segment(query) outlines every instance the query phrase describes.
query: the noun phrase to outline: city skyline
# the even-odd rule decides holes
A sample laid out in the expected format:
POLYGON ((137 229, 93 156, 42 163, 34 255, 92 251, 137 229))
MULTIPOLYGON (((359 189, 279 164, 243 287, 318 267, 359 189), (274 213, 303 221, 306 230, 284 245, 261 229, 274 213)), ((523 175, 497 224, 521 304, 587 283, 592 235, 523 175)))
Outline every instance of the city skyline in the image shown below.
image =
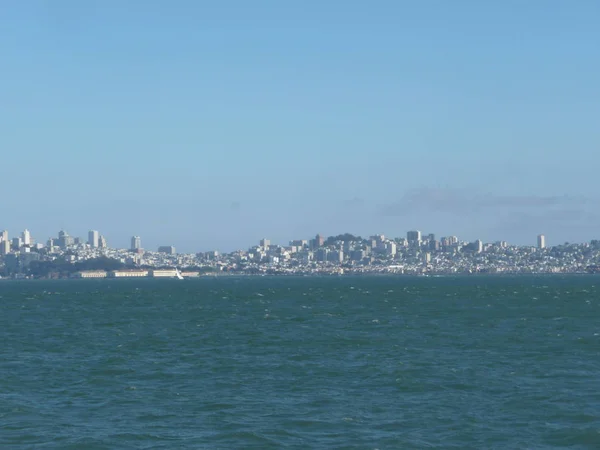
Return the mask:
MULTIPOLYGON (((10 230, 0 229, 0 254, 8 253, 1 244, 8 242, 12 251, 21 247, 34 246, 41 248, 47 247, 51 244, 57 247, 69 247, 73 245, 87 244, 91 248, 110 248, 134 251, 145 251, 174 254, 179 253, 186 253, 191 254, 201 252, 218 251, 224 253, 229 253, 237 251, 243 251, 254 246, 262 247, 295 245, 294 242, 310 242, 315 237, 300 236, 292 237, 284 241, 274 241, 265 237, 255 240, 254 245, 251 241, 244 246, 229 250, 219 248, 201 249, 176 252, 176 246, 171 244, 167 245, 163 242, 153 246, 143 246, 142 236, 134 235, 129 237, 129 244, 124 246, 109 246, 107 238, 97 230, 88 230, 84 237, 69 234, 67 230, 61 229, 55 235, 45 239, 36 238, 27 228, 20 233, 11 234, 10 230)), ((490 241, 479 239, 470 239, 451 234, 438 235, 430 232, 425 233, 419 230, 409 230, 396 235, 380 233, 371 233, 360 235, 346 232, 328 235, 317 233, 316 235, 322 246, 326 236, 350 235, 359 236, 366 240, 379 236, 386 236, 390 239, 397 240, 404 240, 409 245, 416 242, 431 241, 437 241, 442 243, 449 238, 453 243, 474 243, 480 246, 484 244, 504 243, 516 246, 544 248, 562 244, 566 242, 559 242, 549 245, 545 233, 537 234, 531 243, 521 244, 511 242, 501 238, 490 241)), ((588 241, 577 242, 577 241, 567 243, 581 244, 588 241)))
POLYGON ((260 274, 315 275, 374 274, 419 275, 492 274, 528 273, 533 274, 598 273, 600 269, 600 240, 547 247, 544 234, 536 235, 537 245, 516 246, 504 241, 487 243, 479 239, 470 242, 453 235, 439 237, 432 233, 409 229, 404 237, 392 237, 381 234, 360 237, 348 233, 326 237, 320 233, 309 239, 294 239, 285 244, 263 238, 244 249, 232 252, 212 251, 188 253, 178 252, 173 245, 160 245, 157 250, 142 248, 141 236, 131 236, 130 248, 112 248, 107 245, 106 238, 96 230, 89 230, 87 242, 61 229, 57 238, 50 238, 46 244, 38 243, 27 229, 12 239, 6 230, 0 233, 0 278, 27 278, 181 278, 223 274, 254 275, 260 274))
POLYGON ((126 8, 115 0, 93 4, 70 0, 55 4, 36 0, 7 4, 0 19, 0 39, 3 43, 0 125, 0 141, 5 169, 4 186, 19 186, 3 196, 3 226, 15 231, 29 227, 47 238, 63 227, 83 238, 90 228, 99 229, 111 244, 126 248, 130 234, 141 235, 148 246, 171 245, 183 251, 205 248, 236 249, 265 235, 278 242, 319 231, 328 235, 344 232, 396 234, 398 230, 419 228, 490 241, 499 237, 523 245, 543 230, 555 242, 592 240, 600 228, 600 201, 595 192, 600 139, 595 118, 600 115, 600 60, 598 54, 600 2, 529 1, 525 2, 404 2, 381 0, 376 7, 364 2, 306 0, 300 5, 272 0, 217 2, 135 2, 126 8))
MULTIPOLYGON (((503 233, 495 227, 478 229, 472 225, 470 233, 460 233, 457 226, 446 229, 440 225, 409 227, 396 226, 365 228, 361 230, 349 227, 325 227, 295 231, 301 227, 293 227, 289 230, 268 227, 264 231, 254 227, 252 235, 247 239, 235 233, 234 224, 229 224, 227 229, 218 231, 211 235, 205 234, 198 238, 198 232, 193 232, 188 235, 181 233, 177 234, 157 231, 147 234, 143 233, 144 225, 137 227, 135 235, 119 230, 109 233, 103 231, 106 227, 94 227, 93 231, 97 231, 115 248, 131 248, 131 236, 141 236, 146 247, 154 249, 162 245, 171 245, 184 252, 206 251, 217 248, 227 252, 238 250, 267 236, 274 242, 284 243, 302 236, 310 236, 315 234, 315 230, 327 236, 349 233, 361 236, 369 236, 375 234, 381 234, 393 236, 403 236, 406 231, 401 230, 420 229, 439 235, 457 235, 469 242, 480 239, 484 242, 507 241, 515 245, 537 245, 537 236, 544 233, 548 245, 557 245, 567 242, 587 242, 600 237, 600 227, 593 222, 586 225, 584 231, 579 227, 557 233, 551 223, 535 228, 531 225, 524 226, 524 233, 503 233)), ((44 231, 26 224, 24 228, 0 227, 0 230, 9 230, 11 237, 21 236, 24 229, 32 230, 33 236, 46 242, 48 238, 57 236, 57 230, 66 230, 71 236, 78 237, 89 243, 90 228, 59 227, 51 230, 48 226, 42 227, 44 231)), ((585 217, 574 211, 574 216, 584 221, 585 217)), ((515 221, 523 220, 523 216, 515 215, 515 221)), ((113 226, 107 227, 114 230, 113 226)), ((7 221, 3 219, 5 226, 7 221)))

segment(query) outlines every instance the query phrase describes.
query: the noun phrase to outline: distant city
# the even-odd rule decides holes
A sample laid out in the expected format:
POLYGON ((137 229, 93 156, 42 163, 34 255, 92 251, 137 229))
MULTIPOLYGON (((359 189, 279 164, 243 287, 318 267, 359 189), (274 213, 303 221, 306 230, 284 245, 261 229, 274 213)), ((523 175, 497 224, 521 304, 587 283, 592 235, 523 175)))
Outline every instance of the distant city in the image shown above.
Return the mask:
POLYGON ((434 234, 422 234, 419 230, 407 231, 406 237, 390 238, 383 235, 376 235, 364 238, 347 233, 328 237, 317 235, 312 239, 291 240, 287 245, 272 244, 266 237, 247 250, 228 253, 212 251, 189 254, 176 252, 175 247, 168 245, 160 246, 154 251, 144 249, 141 236, 132 236, 130 249, 111 248, 104 237, 96 230, 89 231, 87 240, 71 236, 64 230, 44 244, 36 242, 29 230, 25 230, 17 237, 10 238, 8 231, 0 232, 0 276, 5 278, 81 278, 160 277, 195 277, 207 275, 283 275, 400 274, 415 275, 486 274, 585 273, 600 271, 600 241, 574 244, 568 243, 547 247, 545 235, 539 234, 533 246, 515 246, 503 241, 488 243, 477 240, 471 242, 461 241, 457 236, 448 236, 437 239, 434 234))

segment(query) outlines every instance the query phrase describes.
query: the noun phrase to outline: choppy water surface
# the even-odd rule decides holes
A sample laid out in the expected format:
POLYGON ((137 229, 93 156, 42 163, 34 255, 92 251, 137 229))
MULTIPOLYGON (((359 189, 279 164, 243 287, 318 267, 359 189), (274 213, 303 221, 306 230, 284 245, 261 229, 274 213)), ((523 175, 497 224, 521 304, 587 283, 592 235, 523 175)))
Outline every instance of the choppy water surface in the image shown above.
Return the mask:
POLYGON ((269 449, 292 448, 398 449, 402 448, 487 449, 600 448, 600 276, 573 277, 363 278, 228 278, 193 280, 96 280, 37 282, 0 282, 0 448, 115 449, 269 449))

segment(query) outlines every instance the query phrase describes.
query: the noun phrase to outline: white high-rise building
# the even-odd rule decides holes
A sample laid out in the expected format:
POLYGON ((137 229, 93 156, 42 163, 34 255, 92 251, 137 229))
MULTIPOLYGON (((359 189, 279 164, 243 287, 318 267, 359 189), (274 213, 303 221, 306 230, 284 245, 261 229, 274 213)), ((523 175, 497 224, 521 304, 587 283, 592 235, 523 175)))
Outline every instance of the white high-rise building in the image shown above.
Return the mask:
POLYGON ((102 248, 107 248, 107 242, 105 237, 101 235, 99 238, 99 247, 102 248))
POLYGON ((30 230, 25 229, 22 234, 22 243, 27 246, 31 245, 31 235, 29 231, 30 230))
POLYGON ((133 236, 131 239, 131 250, 136 250, 141 249, 141 238, 138 236, 133 236))
POLYGON ((0 242, 4 242, 9 241, 8 233, 9 232, 5 230, 1 232, 0 233, 0 242))
POLYGON ((98 248, 99 246, 99 232, 95 230, 91 230, 88 234, 88 244, 93 248, 98 248))
POLYGON ((537 236, 537 245, 539 249, 543 249, 546 248, 545 236, 542 234, 541 234, 537 236))
POLYGON ((0 254, 5 255, 10 253, 11 249, 11 243, 8 239, 4 240, 4 237, 1 242, 0 240, 0 254))
POLYGON ((477 253, 481 253, 483 250, 483 242, 479 239, 475 241, 475 248, 477 252, 477 253))

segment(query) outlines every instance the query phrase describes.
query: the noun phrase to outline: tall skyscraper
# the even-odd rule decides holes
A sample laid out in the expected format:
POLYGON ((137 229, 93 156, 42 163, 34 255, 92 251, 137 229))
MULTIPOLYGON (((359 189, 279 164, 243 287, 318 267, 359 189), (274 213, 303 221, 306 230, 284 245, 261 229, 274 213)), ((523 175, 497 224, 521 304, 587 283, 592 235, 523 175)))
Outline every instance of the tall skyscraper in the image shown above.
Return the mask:
POLYGON ((106 238, 102 235, 100 236, 99 237, 99 248, 107 248, 107 243, 106 238))
POLYGON ((311 247, 314 251, 315 250, 323 246, 325 241, 325 239, 322 235, 318 234, 317 234, 315 238, 311 240, 311 247))
POLYGON ((62 230, 61 230, 58 235, 58 244, 62 249, 66 249, 74 245, 74 238, 69 235, 66 231, 62 230))
POLYGON ((543 249, 546 247, 545 236, 542 234, 541 234, 537 236, 537 245, 539 249, 543 249))
POLYGON ((31 235, 29 231, 30 230, 25 229, 22 234, 22 243, 27 246, 31 245, 31 235))
POLYGON ((12 244, 11 246, 13 250, 18 251, 20 251, 19 250, 23 244, 22 240, 20 237, 16 237, 12 239, 12 244))
POLYGON ((476 253, 481 253, 483 250, 483 243, 480 239, 476 240, 474 246, 475 244, 475 250, 478 252, 476 253))
POLYGON ((137 250, 141 249, 141 238, 138 236, 133 236, 131 239, 131 250, 137 250))
POLYGON ((259 245, 260 243, 260 247, 264 248, 262 249, 267 249, 269 248, 271 244, 269 239, 261 239, 259 245))
POLYGON ((11 250, 11 244, 9 240, 8 239, 4 240, 4 237, 1 242, 0 240, 0 254, 5 255, 9 254, 11 250))
POLYGON ((0 242, 4 242, 9 241, 8 233, 9 232, 5 230, 1 232, 0 233, 0 242))
POLYGON ((421 232, 417 230, 413 230, 415 231, 408 231, 407 234, 407 240, 409 244, 419 244, 421 240, 421 232))
POLYGON ((99 246, 99 232, 95 230, 91 230, 88 234, 88 244, 93 248, 98 248, 99 246))

